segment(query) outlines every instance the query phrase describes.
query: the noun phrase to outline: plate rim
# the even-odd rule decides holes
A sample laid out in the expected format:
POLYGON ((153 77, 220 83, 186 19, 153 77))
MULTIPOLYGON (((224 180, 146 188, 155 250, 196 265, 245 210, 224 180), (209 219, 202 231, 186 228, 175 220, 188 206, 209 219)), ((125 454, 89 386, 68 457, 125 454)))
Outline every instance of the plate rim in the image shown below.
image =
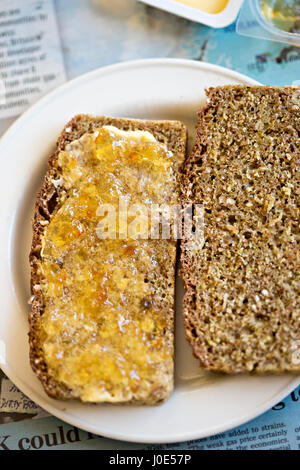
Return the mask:
POLYGON ((10 136, 23 120, 29 117, 41 106, 51 100, 52 96, 60 94, 66 89, 78 85, 82 82, 93 80, 94 77, 103 75, 130 68, 148 66, 169 64, 170 65, 183 65, 184 67, 188 67, 202 69, 228 75, 233 78, 239 79, 249 84, 261 86, 262 84, 256 80, 241 73, 222 66, 204 61, 199 61, 191 59, 165 58, 150 58, 146 59, 139 59, 119 62, 104 66, 98 68, 66 81, 40 98, 34 103, 13 122, 0 138, 0 145, 3 145, 3 142, 9 138, 10 136))
MULTIPOLYGON (((31 399, 45 410, 55 417, 86 431, 112 439, 142 444, 151 443, 155 444, 181 442, 194 439, 199 439, 227 431, 235 427, 240 426, 260 415, 271 408, 277 403, 290 394, 300 383, 300 378, 291 376, 291 380, 288 385, 270 399, 266 400, 257 408, 243 415, 221 425, 215 425, 202 431, 187 433, 183 435, 179 433, 174 437, 165 440, 152 438, 151 440, 135 435, 126 436, 124 433, 100 431, 95 425, 89 423, 85 423, 81 417, 72 417, 68 411, 64 411, 48 402, 34 390, 22 382, 14 372, 12 365, 6 364, 1 364, 1 368, 10 380, 31 399)), ((261 85, 259 82, 243 74, 218 65, 205 62, 188 59, 166 58, 154 58, 150 59, 142 59, 120 62, 95 69, 70 80, 56 88, 41 98, 20 116, 13 123, 0 138, 0 148, 8 144, 11 138, 18 129, 21 124, 29 118, 41 107, 51 100, 53 96, 62 94, 65 89, 73 88, 101 76, 138 67, 150 67, 162 65, 190 67, 197 69, 218 73, 243 82, 250 85, 261 85)))

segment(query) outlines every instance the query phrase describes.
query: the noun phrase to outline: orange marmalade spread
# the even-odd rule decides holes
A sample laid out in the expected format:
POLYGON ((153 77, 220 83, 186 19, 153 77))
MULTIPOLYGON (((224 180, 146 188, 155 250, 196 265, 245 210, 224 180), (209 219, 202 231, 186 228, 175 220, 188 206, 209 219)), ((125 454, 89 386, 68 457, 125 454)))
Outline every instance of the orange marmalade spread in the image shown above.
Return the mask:
POLYGON ((71 143, 59 154, 58 161, 66 194, 60 201, 45 232, 42 243, 41 260, 45 297, 45 309, 41 319, 41 344, 49 372, 55 379, 71 388, 74 394, 85 401, 105 400, 109 395, 111 401, 126 401, 151 385, 157 371, 170 370, 173 353, 173 346, 165 333, 170 321, 155 298, 156 294, 152 280, 161 275, 161 261, 168 258, 175 245, 170 249, 158 241, 126 237, 120 240, 117 222, 115 238, 100 239, 97 234, 97 225, 101 218, 97 214, 98 206, 105 204, 114 205, 117 214, 120 197, 125 198, 128 205, 139 203, 168 203, 173 186, 173 173, 174 155, 148 132, 136 131, 123 131, 111 126, 104 126, 93 133, 84 135, 71 143))

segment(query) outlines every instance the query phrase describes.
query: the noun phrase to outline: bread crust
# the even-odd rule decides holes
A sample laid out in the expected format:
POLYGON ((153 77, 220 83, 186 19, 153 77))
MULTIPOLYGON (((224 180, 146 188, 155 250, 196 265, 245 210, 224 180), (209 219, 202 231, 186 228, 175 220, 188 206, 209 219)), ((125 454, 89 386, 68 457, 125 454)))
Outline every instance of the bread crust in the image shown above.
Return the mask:
MULTIPOLYGON (((46 393, 52 398, 65 400, 74 398, 72 390, 49 375, 42 349, 39 342, 39 326, 44 307, 43 293, 41 287, 42 274, 39 269, 39 264, 41 253, 41 241, 46 227, 54 214, 59 202, 59 188, 56 183, 60 177, 60 169, 56 166, 59 153, 64 150, 67 144, 79 138, 84 134, 93 132, 98 128, 108 124, 124 130, 139 130, 151 132, 158 141, 164 143, 178 157, 178 174, 180 179, 181 165, 185 157, 187 135, 185 126, 180 121, 158 121, 116 118, 102 116, 96 117, 85 115, 77 115, 66 124, 58 139, 55 152, 48 158, 48 169, 42 186, 36 199, 33 222, 33 236, 30 254, 32 306, 29 316, 29 329, 30 363, 33 370, 41 382, 46 393)), ((138 401, 133 398, 132 402, 152 404, 164 401, 172 391, 173 385, 167 390, 157 384, 154 394, 146 400, 138 401)))

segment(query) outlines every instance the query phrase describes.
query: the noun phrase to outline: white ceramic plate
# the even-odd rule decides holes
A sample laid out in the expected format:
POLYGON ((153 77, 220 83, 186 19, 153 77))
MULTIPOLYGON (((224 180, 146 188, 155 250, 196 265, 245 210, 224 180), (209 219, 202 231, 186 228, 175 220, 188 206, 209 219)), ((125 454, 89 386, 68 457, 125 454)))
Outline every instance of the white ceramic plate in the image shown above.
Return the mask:
POLYGON ((20 117, 0 141, 1 161, 1 181, 0 185, 1 217, 0 251, 1 255, 0 288, 1 307, 0 320, 0 339, 6 344, 6 362, 2 369, 22 391, 46 410, 65 421, 94 433, 122 440, 157 443, 183 441, 215 434, 246 422, 268 409, 294 389, 300 382, 299 378, 286 375, 259 377, 240 376, 232 377, 201 373, 184 338, 181 319, 180 300, 182 289, 178 289, 176 341, 176 383, 174 395, 164 404, 159 407, 94 405, 83 404, 76 401, 64 402, 50 399, 44 392, 38 380, 30 368, 28 358, 27 324, 29 289, 29 275, 28 256, 31 239, 31 218, 35 196, 46 170, 46 161, 63 126, 75 113, 85 113, 138 118, 171 119, 181 120, 187 124, 192 142, 198 110, 205 100, 204 88, 217 85, 232 84, 255 84, 251 79, 223 68, 208 64, 185 60, 157 59, 118 64, 97 70, 70 82, 46 96, 20 117))

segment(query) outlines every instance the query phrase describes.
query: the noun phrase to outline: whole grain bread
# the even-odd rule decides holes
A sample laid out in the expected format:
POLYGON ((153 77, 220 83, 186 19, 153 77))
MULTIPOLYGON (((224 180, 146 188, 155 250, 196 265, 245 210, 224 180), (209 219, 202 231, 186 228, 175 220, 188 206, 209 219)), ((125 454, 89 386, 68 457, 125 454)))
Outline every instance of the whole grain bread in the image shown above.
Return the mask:
MULTIPOLYGON (((40 325, 45 305, 45 296, 41 266, 41 259, 42 239, 46 228, 59 208, 62 194, 66 197, 66 191, 63 185, 57 183, 61 178, 61 169, 58 165, 58 156, 61 151, 65 150, 67 145, 87 133, 92 133, 97 129, 106 125, 111 125, 123 130, 136 130, 149 131, 160 143, 164 143, 167 147, 176 157, 176 187, 174 193, 179 193, 179 181, 181 173, 181 165, 185 157, 186 143, 186 128, 182 123, 175 121, 153 121, 91 116, 87 115, 77 115, 67 124, 58 138, 55 152, 50 157, 48 163, 48 170, 42 187, 37 196, 33 224, 33 237, 30 257, 31 275, 32 308, 29 318, 30 330, 29 334, 30 348, 30 361, 32 368, 40 380, 47 394, 53 398, 62 399, 80 398, 77 392, 71 389, 65 384, 56 380, 55 376, 49 372, 43 349, 43 342, 40 332, 40 325)), ((176 241, 154 240, 150 243, 161 244, 159 266, 160 264, 160 276, 153 276, 150 271, 146 281, 152 283, 153 289, 157 291, 157 295, 152 299, 167 317, 167 331, 165 332, 171 353, 173 351, 174 333, 174 285, 176 246, 176 241)), ((167 369, 163 368, 154 378, 152 383, 148 385, 148 389, 141 394, 132 392, 129 402, 153 404, 163 401, 171 394, 173 387, 173 360, 168 363, 167 369)), ((99 401, 123 402, 122 396, 117 397, 110 395, 99 401)))
POLYGON ((204 211, 204 234, 202 246, 190 249, 186 239, 182 241, 182 274, 186 288, 184 303, 184 321, 187 338, 203 369, 233 373, 251 372, 262 373, 299 372, 300 324, 300 295, 299 211, 300 185, 299 171, 300 161, 300 87, 225 86, 207 89, 208 104, 199 112, 196 142, 185 166, 182 188, 183 204, 202 204, 204 211))

